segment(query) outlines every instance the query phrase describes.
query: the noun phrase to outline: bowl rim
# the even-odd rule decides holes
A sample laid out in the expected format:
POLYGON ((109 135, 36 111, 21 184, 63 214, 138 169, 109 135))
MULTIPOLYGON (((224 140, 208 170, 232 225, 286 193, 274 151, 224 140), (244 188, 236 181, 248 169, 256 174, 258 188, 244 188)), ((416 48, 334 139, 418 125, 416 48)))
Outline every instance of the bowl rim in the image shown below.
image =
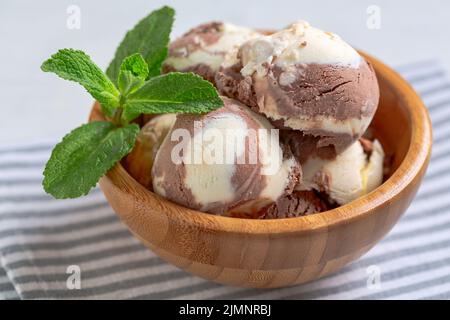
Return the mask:
MULTIPOLYGON (((345 205, 316 214, 297 217, 263 220, 220 216, 206 213, 184 207, 168 200, 147 189, 135 180, 124 168, 119 161, 102 179, 106 179, 117 188, 122 189, 116 182, 115 178, 120 177, 120 181, 125 181, 141 191, 151 198, 163 203, 165 207, 176 213, 177 222, 211 231, 241 234, 265 234, 269 233, 272 235, 310 231, 320 231, 359 219, 375 213, 377 209, 398 196, 402 190, 406 188, 422 170, 426 169, 431 154, 432 136, 431 123, 427 109, 421 99, 411 86, 396 72, 379 60, 366 53, 359 51, 373 65, 375 70, 383 70, 383 75, 402 95, 407 102, 408 115, 412 124, 411 140, 407 153, 399 166, 389 178, 371 192, 345 205)), ((168 214, 161 212, 160 214, 167 215, 171 219, 168 214)))

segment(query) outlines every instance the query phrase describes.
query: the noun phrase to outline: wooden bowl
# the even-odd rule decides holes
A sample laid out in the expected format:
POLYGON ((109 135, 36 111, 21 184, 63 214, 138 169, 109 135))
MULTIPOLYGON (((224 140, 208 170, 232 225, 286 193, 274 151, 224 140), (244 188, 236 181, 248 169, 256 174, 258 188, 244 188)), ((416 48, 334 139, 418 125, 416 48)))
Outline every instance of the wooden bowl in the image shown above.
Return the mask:
MULTIPOLYGON (((168 201, 144 188, 127 173, 119 163, 100 180, 100 186, 112 207, 133 234, 160 257, 186 271, 206 279, 229 285, 264 288, 281 287, 307 282, 335 272, 365 253, 387 234, 405 211, 414 197, 424 175, 430 158, 432 138, 430 120, 426 109, 414 90, 395 72, 375 58, 364 55, 372 64, 377 74, 381 92, 380 104, 372 125, 387 154, 393 154, 393 164, 390 176, 382 185, 369 194, 341 207, 321 213, 303 217, 271 220, 253 220, 216 216, 188 209, 168 201)), ((94 108, 90 119, 103 118, 98 108, 94 108)))

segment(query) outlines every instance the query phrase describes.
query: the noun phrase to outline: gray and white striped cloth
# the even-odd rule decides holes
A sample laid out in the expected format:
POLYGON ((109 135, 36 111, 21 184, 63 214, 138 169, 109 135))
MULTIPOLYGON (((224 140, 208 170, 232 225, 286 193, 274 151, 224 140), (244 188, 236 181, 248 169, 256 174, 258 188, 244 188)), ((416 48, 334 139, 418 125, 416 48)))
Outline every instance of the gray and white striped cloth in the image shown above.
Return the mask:
POLYGON ((337 274, 308 284, 288 288, 269 290, 241 289, 219 285, 193 276, 162 261, 137 241, 120 222, 97 187, 88 197, 72 200, 57 201, 44 194, 41 188, 41 174, 43 166, 55 141, 44 141, 37 143, 0 148, 0 299, 68 298, 119 299, 125 298, 150 299, 215 299, 219 298, 242 299, 252 298, 257 299, 409 299, 450 298, 450 82, 437 62, 432 60, 404 66, 397 68, 413 85, 422 96, 431 113, 434 130, 434 144, 431 164, 418 195, 407 212, 387 237, 366 255, 337 274), (69 265, 79 266, 81 270, 81 289, 68 289, 66 281, 69 276, 66 272, 69 265))

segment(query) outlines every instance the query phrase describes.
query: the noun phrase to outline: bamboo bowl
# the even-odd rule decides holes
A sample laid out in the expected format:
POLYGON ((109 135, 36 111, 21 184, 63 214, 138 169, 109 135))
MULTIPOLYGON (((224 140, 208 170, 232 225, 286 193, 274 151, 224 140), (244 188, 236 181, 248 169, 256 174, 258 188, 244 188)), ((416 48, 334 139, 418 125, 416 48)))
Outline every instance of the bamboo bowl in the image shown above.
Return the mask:
MULTIPOLYGON (((431 126, 427 110, 413 89, 395 72, 375 58, 364 55, 372 64, 377 74, 381 93, 380 104, 372 125, 376 136, 382 143, 387 154, 393 154, 393 164, 390 176, 382 185, 369 194, 341 207, 318 214, 303 217, 271 220, 253 220, 215 216, 188 209, 170 202, 146 189, 131 177, 119 163, 100 180, 100 186, 111 206, 134 235, 161 258, 192 274, 224 284, 246 287, 271 288, 299 284, 319 278, 338 271, 345 265, 358 258, 374 246, 382 237, 388 233, 408 207, 416 193, 429 162, 432 139, 431 126)), ((97 107, 93 109, 91 120, 103 118, 97 107)))

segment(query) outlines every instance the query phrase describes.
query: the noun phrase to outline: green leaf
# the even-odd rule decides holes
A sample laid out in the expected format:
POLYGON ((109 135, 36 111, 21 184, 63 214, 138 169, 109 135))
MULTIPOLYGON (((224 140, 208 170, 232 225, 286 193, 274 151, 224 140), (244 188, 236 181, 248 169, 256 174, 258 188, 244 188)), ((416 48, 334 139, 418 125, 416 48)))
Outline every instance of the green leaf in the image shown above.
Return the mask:
POLYGON ((81 51, 72 49, 61 49, 42 64, 41 69, 45 72, 52 72, 64 79, 77 82, 83 86, 101 105, 104 113, 108 116, 112 116, 115 108, 119 106, 119 91, 100 68, 94 64, 88 55, 81 51))
POLYGON ((145 82, 144 78, 136 77, 131 71, 127 70, 121 70, 119 74, 118 85, 120 91, 124 97, 140 88, 145 82))
POLYGON ((175 72, 152 78, 145 83, 140 89, 128 96, 124 106, 124 111, 122 115, 125 121, 130 121, 142 113, 147 114, 174 113, 205 113, 216 109, 223 106, 223 102, 219 97, 217 92, 213 85, 199 76, 192 73, 182 73, 175 72))
POLYGON ((125 97, 130 93, 135 91, 141 87, 144 83, 149 73, 147 64, 139 52, 124 59, 121 65, 118 80, 118 86, 119 90, 125 97))
POLYGON ((92 122, 81 126, 74 130, 63 138, 62 142, 56 145, 53 151, 44 171, 44 178, 43 185, 46 192, 59 199, 66 198, 74 198, 87 194, 91 188, 93 188, 101 177, 121 159, 131 151, 140 128, 135 124, 130 124, 124 127, 115 127, 112 123, 100 121, 101 122, 92 122))
POLYGON ((124 58, 135 53, 140 53, 148 64, 150 77, 159 75, 161 70, 161 66, 167 55, 169 38, 174 18, 174 10, 168 6, 155 11, 141 20, 132 30, 128 31, 121 43, 116 51, 114 59, 110 64, 106 72, 110 79, 114 82, 117 80, 121 64, 124 58))
POLYGON ((144 59, 140 53, 136 53, 124 59, 121 65, 120 71, 125 70, 131 71, 134 76, 143 78, 144 80, 148 77, 149 71, 148 66, 144 59))

